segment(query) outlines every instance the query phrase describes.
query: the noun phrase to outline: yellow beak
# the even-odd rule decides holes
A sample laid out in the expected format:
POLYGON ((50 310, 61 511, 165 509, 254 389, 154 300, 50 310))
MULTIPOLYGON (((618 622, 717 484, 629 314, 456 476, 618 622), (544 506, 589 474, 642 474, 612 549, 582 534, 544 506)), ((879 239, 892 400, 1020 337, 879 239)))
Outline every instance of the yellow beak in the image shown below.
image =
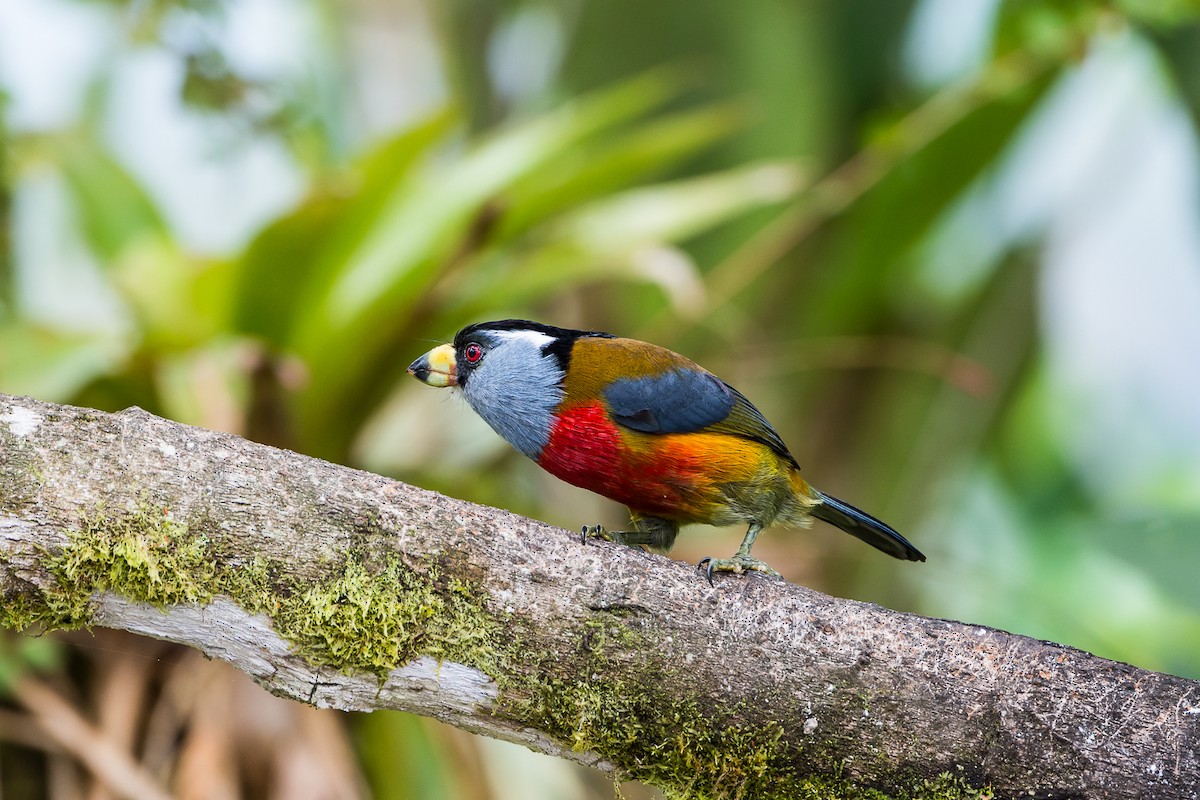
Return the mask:
POLYGON ((455 350, 451 344, 445 344, 435 348, 423 355, 412 363, 407 372, 428 385, 441 388, 454 386, 458 386, 455 350))

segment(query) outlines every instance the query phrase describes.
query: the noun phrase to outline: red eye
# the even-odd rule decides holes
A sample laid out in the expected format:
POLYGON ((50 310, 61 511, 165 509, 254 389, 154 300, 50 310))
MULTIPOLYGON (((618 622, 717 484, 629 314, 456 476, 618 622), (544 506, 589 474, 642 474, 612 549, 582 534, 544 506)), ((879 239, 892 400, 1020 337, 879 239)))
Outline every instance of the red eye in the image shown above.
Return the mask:
POLYGON ((464 359, 471 365, 475 365, 482 359, 483 353, 483 348, 478 344, 473 342, 466 345, 463 351, 464 359))

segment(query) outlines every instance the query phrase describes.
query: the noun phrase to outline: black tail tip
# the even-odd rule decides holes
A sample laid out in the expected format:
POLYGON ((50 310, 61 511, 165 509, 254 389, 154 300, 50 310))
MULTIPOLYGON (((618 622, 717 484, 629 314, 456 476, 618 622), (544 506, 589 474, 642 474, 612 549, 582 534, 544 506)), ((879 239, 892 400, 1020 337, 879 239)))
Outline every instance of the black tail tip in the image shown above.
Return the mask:
POLYGON ((926 557, 904 537, 887 524, 851 505, 834 497, 818 492, 823 502, 812 511, 812 516, 830 523, 897 559, 918 562, 926 562, 926 557))

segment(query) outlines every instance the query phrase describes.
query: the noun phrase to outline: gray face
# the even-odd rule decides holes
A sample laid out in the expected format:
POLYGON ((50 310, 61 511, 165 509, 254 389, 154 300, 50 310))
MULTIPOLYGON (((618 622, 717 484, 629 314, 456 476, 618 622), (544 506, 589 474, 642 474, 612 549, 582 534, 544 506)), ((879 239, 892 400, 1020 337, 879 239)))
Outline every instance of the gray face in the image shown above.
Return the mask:
POLYGON ((554 339, 541 332, 522 330, 478 330, 458 351, 456 357, 464 397, 473 409, 503 438, 528 457, 537 460, 548 442, 553 421, 553 412, 563 398, 562 376, 557 359, 552 355, 544 354, 542 348, 554 339), (464 351, 472 342, 482 346, 483 354, 473 366, 464 351))

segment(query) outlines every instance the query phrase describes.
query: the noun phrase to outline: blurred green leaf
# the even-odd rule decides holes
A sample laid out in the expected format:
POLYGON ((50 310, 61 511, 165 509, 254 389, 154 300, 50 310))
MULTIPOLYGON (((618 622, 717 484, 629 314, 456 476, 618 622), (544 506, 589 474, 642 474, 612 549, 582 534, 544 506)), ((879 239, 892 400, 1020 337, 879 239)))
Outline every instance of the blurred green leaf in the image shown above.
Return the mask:
POLYGON ((371 789, 370 796, 379 800, 422 800, 426 798, 446 798, 463 796, 459 781, 461 775, 452 774, 445 759, 440 757, 440 743, 431 734, 438 724, 407 713, 386 710, 355 716, 354 732, 365 773, 371 789))
POLYGON ((235 268, 239 284, 235 291, 234 323, 239 331, 259 335, 281 350, 290 339, 298 308, 304 308, 304 287, 313 281, 320 263, 338 263, 377 225, 397 184, 402 183, 416 164, 449 135, 455 115, 445 110, 377 144, 353 164, 346 175, 340 175, 317 186, 299 207, 267 226, 248 246, 235 268))
POLYGON ((298 288, 308 279, 321 249, 326 247, 334 229, 344 219, 348 204, 346 198, 326 192, 318 192, 309 197, 300 207, 270 224, 257 235, 240 258, 235 268, 240 286, 234 293, 233 323, 238 331, 258 336, 281 349, 289 338, 299 296, 298 288))
POLYGON ((739 168, 722 173, 629 191, 595 203, 566 215, 551 227, 551 235, 577 243, 581 248, 602 254, 625 251, 630 248, 662 241, 681 241, 751 208, 779 203, 795 195, 804 184, 804 175, 795 163, 777 162, 739 168))
POLYGON ((68 134, 53 143, 63 175, 72 191, 80 216, 81 227, 90 246, 102 266, 111 266, 127 248, 141 246, 148 239, 169 239, 167 226, 153 201, 139 183, 92 139, 81 135, 68 134))
POLYGON ((667 169, 724 139, 745 124, 745 112, 740 105, 718 105, 669 115, 627 132, 620 132, 611 137, 564 152, 560 158, 515 184, 507 195, 497 237, 506 238, 579 203, 631 186, 667 169))
POLYGON ((539 299, 563 284, 619 279, 658 284, 678 311, 686 314, 702 306, 703 282, 691 259, 681 251, 667 247, 755 208, 776 204, 795 194, 803 184, 802 171, 793 163, 771 163, 614 194, 564 214, 538 232, 529 244, 512 252, 483 259, 447 286, 447 291, 467 308, 509 307, 539 299))
POLYGON ((466 308, 507 307, 537 300, 562 285, 604 279, 621 279, 659 284, 678 308, 696 307, 703 290, 702 279, 687 255, 669 246, 755 208, 777 204, 795 194, 803 184, 802 171, 793 163, 779 162, 750 166, 710 175, 617 193, 572 210, 544 226, 522 246, 488 253, 445 284, 445 291, 466 308))

